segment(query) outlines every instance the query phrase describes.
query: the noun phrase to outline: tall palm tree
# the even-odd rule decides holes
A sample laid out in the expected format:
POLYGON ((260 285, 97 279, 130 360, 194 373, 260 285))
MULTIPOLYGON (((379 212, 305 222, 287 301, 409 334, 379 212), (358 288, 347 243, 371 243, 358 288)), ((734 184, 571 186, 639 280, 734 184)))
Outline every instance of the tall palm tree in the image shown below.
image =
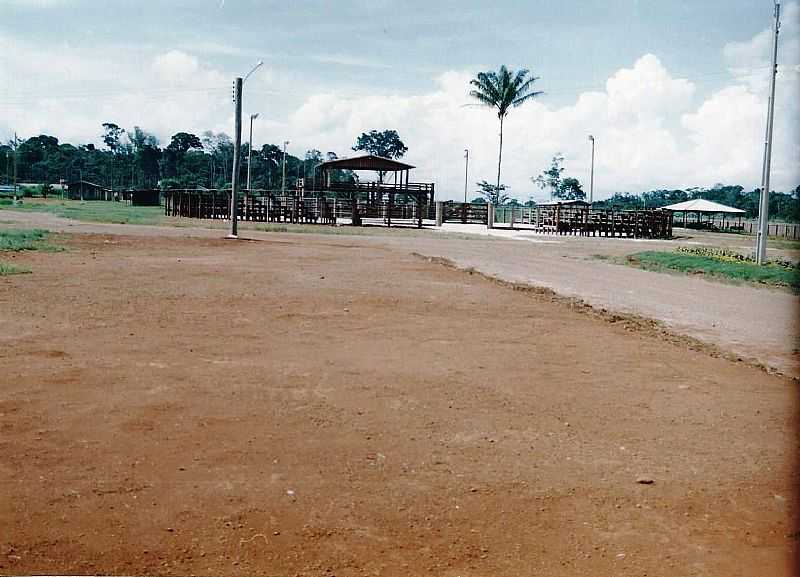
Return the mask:
POLYGON ((518 107, 526 101, 544 92, 538 91, 532 91, 533 84, 539 77, 528 77, 529 70, 523 69, 515 71, 507 69, 503 64, 497 72, 493 71, 478 73, 476 78, 471 80, 470 84, 475 87, 469 94, 483 104, 497 109, 497 113, 500 123, 500 134, 496 189, 500 188, 500 179, 503 141, 503 122, 512 107, 518 107))

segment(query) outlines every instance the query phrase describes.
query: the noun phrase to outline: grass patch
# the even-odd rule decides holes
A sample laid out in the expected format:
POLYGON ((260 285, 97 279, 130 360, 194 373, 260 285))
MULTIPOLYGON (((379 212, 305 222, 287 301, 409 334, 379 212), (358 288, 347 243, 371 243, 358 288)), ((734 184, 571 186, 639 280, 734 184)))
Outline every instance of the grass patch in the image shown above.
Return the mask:
POLYGON ((769 264, 761 266, 751 262, 723 260, 709 256, 705 256, 675 252, 645 251, 629 255, 626 259, 627 264, 648 270, 661 271, 675 271, 687 274, 701 274, 722 279, 775 286, 791 287, 796 290, 800 288, 800 272, 797 267, 788 267, 775 264, 769 264))
POLYGON ((767 247, 772 248, 795 251, 800 251, 800 240, 795 240, 783 238, 775 237, 769 237, 767 243, 767 247))
POLYGON ((29 250, 30 251, 58 251, 62 248, 44 242, 49 232, 38 229, 2 229, 0 232, 0 252, 16 252, 29 250))
POLYGON ((0 201, 0 209, 20 211, 45 212, 61 217, 80 221, 123 224, 159 224, 165 221, 162 207, 153 206, 137 207, 118 202, 104 201, 79 201, 59 200, 50 202, 42 201, 29 201, 15 205, 0 201))
POLYGON ((31 272, 31 270, 26 268, 16 266, 11 264, 0 262, 0 276, 7 276, 19 274, 27 274, 31 272))

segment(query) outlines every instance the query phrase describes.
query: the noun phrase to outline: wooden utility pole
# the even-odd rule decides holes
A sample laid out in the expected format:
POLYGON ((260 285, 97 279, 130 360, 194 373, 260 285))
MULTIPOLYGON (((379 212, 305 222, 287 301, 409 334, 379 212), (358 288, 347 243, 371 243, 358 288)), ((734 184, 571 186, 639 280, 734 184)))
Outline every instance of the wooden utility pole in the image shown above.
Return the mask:
POLYGON ((230 233, 227 238, 235 239, 238 238, 237 221, 237 206, 239 182, 240 153, 241 141, 242 89, 243 81, 241 77, 236 77, 234 84, 235 122, 235 143, 233 157, 233 166, 231 196, 230 213, 230 218, 231 224, 230 233))

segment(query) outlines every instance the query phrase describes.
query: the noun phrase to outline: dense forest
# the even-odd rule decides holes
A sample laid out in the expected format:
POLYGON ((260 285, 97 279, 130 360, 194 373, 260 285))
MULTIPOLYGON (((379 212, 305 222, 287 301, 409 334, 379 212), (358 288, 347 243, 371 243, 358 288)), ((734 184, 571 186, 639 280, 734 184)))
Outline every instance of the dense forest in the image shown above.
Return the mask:
MULTIPOLYGON (((104 145, 101 149, 93 144, 75 145, 61 142, 54 136, 42 135, 0 145, 0 184, 9 184, 14 180, 16 147, 16 181, 22 183, 53 184, 83 180, 114 189, 161 188, 230 188, 234 146, 232 139, 224 133, 205 132, 199 136, 184 131, 173 135, 168 145, 162 148, 156 137, 136 126, 129 132, 112 123, 105 123, 102 135, 104 145)), ((251 189, 281 189, 284 157, 282 148, 274 144, 266 144, 252 151, 251 189)), ((309 149, 302 159, 287 153, 285 160, 285 185, 287 189, 293 188, 298 178, 312 178, 315 165, 323 161, 337 158, 336 153, 309 149)), ((241 149, 241 183, 246 187, 248 164, 248 147, 245 143, 241 149)), ((346 180, 354 176, 346 171, 337 171, 333 178, 346 180)))

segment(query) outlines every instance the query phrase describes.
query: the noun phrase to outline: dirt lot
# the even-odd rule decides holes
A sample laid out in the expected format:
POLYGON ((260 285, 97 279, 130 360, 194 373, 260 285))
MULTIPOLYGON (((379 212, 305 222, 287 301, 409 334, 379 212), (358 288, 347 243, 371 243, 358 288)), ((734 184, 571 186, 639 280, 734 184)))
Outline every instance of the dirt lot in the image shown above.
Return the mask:
POLYGON ((797 448, 797 383, 575 310, 548 295, 519 291, 357 238, 276 235, 261 241, 95 236, 74 236, 68 252, 18 256, 34 273, 0 280, 0 573, 74 573, 246 575, 634 575, 791 576, 791 557, 800 533, 792 521, 797 504, 794 458, 797 448))
MULTIPOLYGON (((361 228, 306 225, 288 225, 287 230, 304 231, 304 239, 324 234, 325 238, 355 236, 352 242, 432 257, 443 257, 464 269, 471 268, 495 278, 550 289, 561 295, 583 300, 596 308, 658 320, 675 333, 689 336, 792 377, 800 378, 800 298, 790 291, 745 285, 739 286, 697 276, 655 273, 618 265, 596 256, 617 257, 643 250, 673 251, 679 246, 707 245, 743 249, 749 241, 740 235, 718 234, 692 231, 690 237, 680 233, 678 239, 667 241, 545 235, 522 231, 510 232, 527 240, 510 241, 474 234, 487 229, 478 225, 459 225, 452 231, 367 227, 361 228)), ((2 210, 0 217, 11 219, 18 226, 65 232, 141 236, 218 238, 226 234, 228 221, 199 221, 192 219, 172 219, 166 226, 151 226, 80 222, 45 213, 2 210)), ((242 235, 263 240, 274 238, 275 232, 263 232, 264 224, 240 223, 242 235)), ((798 259, 798 252, 772 248, 769 257, 798 259)), ((506 235, 511 231, 494 229, 493 233, 506 235)))

